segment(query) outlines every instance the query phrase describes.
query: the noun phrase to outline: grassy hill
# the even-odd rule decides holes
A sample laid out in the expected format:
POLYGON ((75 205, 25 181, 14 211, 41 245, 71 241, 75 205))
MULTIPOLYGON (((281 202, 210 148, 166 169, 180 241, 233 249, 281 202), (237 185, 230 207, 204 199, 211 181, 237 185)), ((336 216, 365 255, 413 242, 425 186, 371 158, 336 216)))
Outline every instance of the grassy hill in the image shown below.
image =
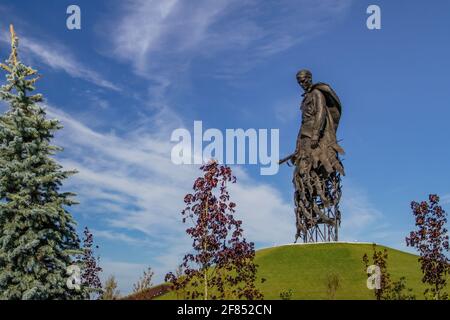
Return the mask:
MULTIPOLYGON (((264 283, 258 284, 266 299, 280 299, 280 293, 292 289, 292 299, 328 299, 326 287, 326 279, 329 273, 336 273, 340 279, 340 287, 336 293, 335 299, 374 299, 373 291, 367 289, 366 284, 367 275, 364 271, 362 256, 366 253, 371 257, 373 252, 371 244, 333 243, 320 243, 316 244, 287 245, 258 250, 256 254, 256 262, 259 266, 258 277, 267 279, 264 283)), ((376 249, 381 250, 385 248, 388 250, 388 270, 393 280, 397 280, 402 276, 406 277, 407 287, 412 289, 418 299, 423 299, 423 292, 425 288, 421 281, 422 274, 417 256, 397 250, 378 245, 376 249)), ((173 292, 160 296, 159 299, 177 299, 173 292)))
MULTIPOLYGON (((368 289, 366 285, 367 275, 364 270, 362 256, 366 253, 371 257, 373 250, 371 244, 327 243, 322 244, 296 245, 269 248, 258 251, 256 261, 259 266, 258 275, 268 280, 259 286, 264 293, 266 299, 279 299, 280 292, 291 289, 293 293, 292 299, 327 299, 326 280, 328 274, 335 273, 340 277, 340 288, 336 293, 336 299, 374 299, 373 291, 368 289)), ((417 256, 397 250, 377 245, 378 250, 388 249, 388 268, 392 279, 397 280, 402 276, 406 277, 407 287, 412 288, 417 297, 421 297, 425 288, 420 280, 422 276, 417 256)))

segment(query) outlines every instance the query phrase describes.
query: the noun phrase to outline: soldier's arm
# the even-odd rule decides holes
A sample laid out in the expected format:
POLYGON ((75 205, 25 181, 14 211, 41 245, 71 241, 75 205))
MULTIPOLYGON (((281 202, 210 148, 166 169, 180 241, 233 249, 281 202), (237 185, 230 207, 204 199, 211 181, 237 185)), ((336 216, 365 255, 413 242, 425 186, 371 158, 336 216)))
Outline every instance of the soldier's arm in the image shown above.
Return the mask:
POLYGON ((326 115, 326 101, 324 96, 320 91, 316 90, 314 90, 313 95, 313 100, 315 111, 314 123, 312 136, 312 140, 318 141, 319 139, 320 133, 325 123, 326 115))

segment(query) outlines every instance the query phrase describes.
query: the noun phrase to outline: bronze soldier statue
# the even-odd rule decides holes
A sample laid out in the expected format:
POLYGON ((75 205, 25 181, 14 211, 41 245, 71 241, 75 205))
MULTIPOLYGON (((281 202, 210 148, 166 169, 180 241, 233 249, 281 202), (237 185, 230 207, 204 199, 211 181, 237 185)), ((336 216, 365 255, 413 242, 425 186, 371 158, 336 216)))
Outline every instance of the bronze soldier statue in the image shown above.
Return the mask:
POLYGON ((301 107, 302 120, 297 139, 295 153, 279 161, 281 163, 289 161, 295 166, 293 180, 295 191, 294 196, 297 232, 295 242, 300 236, 304 242, 331 241, 337 241, 341 215, 339 209, 339 203, 341 195, 341 181, 340 176, 344 174, 344 169, 338 154, 344 154, 344 150, 339 146, 336 136, 342 109, 338 96, 328 84, 322 83, 313 84, 311 71, 307 70, 301 70, 296 75, 297 81, 304 91, 301 107))

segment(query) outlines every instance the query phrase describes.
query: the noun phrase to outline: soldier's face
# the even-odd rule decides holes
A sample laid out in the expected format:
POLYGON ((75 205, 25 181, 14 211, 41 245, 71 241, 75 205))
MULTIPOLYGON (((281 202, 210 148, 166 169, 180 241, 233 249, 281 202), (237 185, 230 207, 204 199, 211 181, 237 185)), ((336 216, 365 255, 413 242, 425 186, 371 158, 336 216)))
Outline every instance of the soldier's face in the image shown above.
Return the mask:
POLYGON ((308 90, 311 87, 312 83, 312 78, 307 75, 301 74, 297 79, 299 84, 304 90, 308 90))

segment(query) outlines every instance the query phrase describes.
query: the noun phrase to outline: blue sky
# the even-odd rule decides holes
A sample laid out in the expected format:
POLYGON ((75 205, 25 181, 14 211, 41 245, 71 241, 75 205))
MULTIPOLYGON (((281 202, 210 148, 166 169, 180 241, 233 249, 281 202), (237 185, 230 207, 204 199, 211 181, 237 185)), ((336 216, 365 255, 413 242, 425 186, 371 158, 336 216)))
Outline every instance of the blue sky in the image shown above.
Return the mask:
MULTIPOLYGON (((440 193, 445 208, 450 205, 450 174, 448 167, 450 130, 448 123, 450 117, 449 62, 450 2, 441 0, 428 4, 422 1, 358 1, 354 0, 292 1, 221 0, 188 2, 179 0, 157 1, 63 1, 1 0, 0 54, 5 60, 8 55, 8 24, 13 22, 21 41, 20 57, 43 74, 37 89, 45 95, 49 115, 60 119, 65 127, 54 141, 66 149, 58 158, 65 167, 78 169, 79 173, 66 183, 65 188, 77 193, 80 204, 72 211, 80 227, 90 226, 98 243, 105 275, 115 274, 123 294, 127 293, 147 265, 153 266, 159 282, 166 272, 174 269, 190 245, 180 218, 184 195, 188 192, 199 169, 195 166, 174 166, 170 160, 170 133, 180 126, 192 130, 194 120, 202 120, 204 128, 280 128, 280 154, 288 154, 293 150, 300 120, 299 106, 301 91, 295 80, 297 69, 308 68, 313 71, 314 80, 328 82, 335 88, 343 103, 343 114, 338 134, 346 151, 341 240, 374 242, 405 250, 404 238, 413 227, 409 201, 425 199, 429 193, 440 193), (370 31, 366 26, 366 8, 371 4, 379 4, 382 16, 382 29, 370 31), (66 9, 72 3, 81 7, 82 30, 66 29, 66 9)), ((261 247, 292 242, 295 231, 292 199, 291 168, 282 167, 276 176, 260 176, 258 165, 232 166, 239 180, 230 193, 238 205, 237 217, 243 220, 247 238, 261 247)))

